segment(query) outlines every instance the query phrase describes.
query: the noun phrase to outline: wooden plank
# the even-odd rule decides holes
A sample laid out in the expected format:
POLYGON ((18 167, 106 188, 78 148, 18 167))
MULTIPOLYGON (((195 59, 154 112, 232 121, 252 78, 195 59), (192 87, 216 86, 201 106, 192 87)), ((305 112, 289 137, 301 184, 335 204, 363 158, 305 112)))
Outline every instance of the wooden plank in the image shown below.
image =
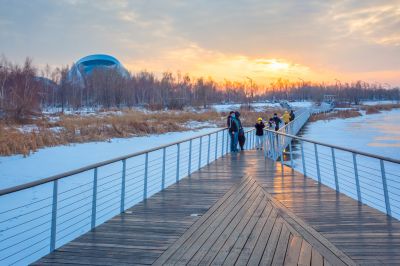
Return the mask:
POLYGON ((285 265, 292 266, 296 266, 298 265, 299 257, 303 239, 302 237, 291 235, 291 240, 290 238, 289 245, 287 250, 286 257, 284 263, 285 265))
POLYGON ((324 260, 324 266, 332 266, 332 265, 325 257, 324 260))
POLYGON ((310 266, 311 264, 311 260, 312 248, 310 244, 306 241, 303 239, 299 256, 298 263, 299 266, 310 266))
POLYGON ((231 220, 234 216, 243 206, 247 201, 251 194, 260 188, 252 182, 250 189, 248 190, 241 191, 235 199, 230 202, 226 208, 219 208, 220 212, 216 214, 218 218, 214 219, 209 219, 209 221, 201 225, 202 228, 200 230, 196 230, 192 236, 177 250, 173 257, 168 260, 168 263, 178 263, 179 260, 181 264, 182 263, 187 263, 190 259, 198 250, 197 246, 202 245, 208 238, 209 234, 204 234, 204 232, 212 233, 218 226, 223 219, 231 220), (192 248, 193 243, 196 245, 192 248))
MULTIPOLYGON (((247 265, 247 263, 256 245, 259 238, 262 234, 262 231, 269 218, 272 214, 273 210, 272 205, 268 202, 265 210, 261 217, 257 222, 257 223, 251 233, 244 247, 241 252, 239 257, 236 262, 236 265, 247 265)), ((261 252, 260 259, 261 259, 262 254, 261 252)))
MULTIPOLYGON (((214 245, 215 249, 213 249, 214 252, 209 251, 206 257, 200 263, 211 261, 213 265, 220 265, 224 264, 225 260, 229 254, 238 257, 243 246, 251 231, 245 229, 251 219, 258 220, 266 205, 265 197, 264 193, 260 193, 257 199, 250 209, 245 212, 245 215, 236 226, 232 228, 235 224, 234 222, 229 225, 232 229, 226 232, 230 235, 226 238, 221 236, 218 240, 218 246, 214 245), (238 243, 238 248, 233 250, 233 247, 238 243)), ((236 260, 236 258, 233 262, 233 265, 236 260)))
MULTIPOLYGON (((223 203, 227 204, 232 195, 233 199, 239 201, 240 197, 244 195, 244 191, 246 191, 251 188, 254 183, 253 181, 246 179, 238 186, 233 187, 224 197, 224 200, 215 205, 200 219, 187 231, 186 231, 182 237, 178 240, 164 253, 154 262, 154 265, 161 265, 167 261, 169 257, 170 257, 176 253, 182 245, 183 245, 191 238, 195 238, 205 230, 213 221, 209 219, 213 214, 218 213, 225 213, 221 210, 221 206, 226 206, 223 203), (198 229, 199 230, 205 229, 199 233, 198 229), (197 235, 193 235, 196 233, 197 235)), ((226 208, 225 211, 229 212, 232 208, 226 208)))
POLYGON ((318 247, 318 250, 331 261, 335 261, 335 264, 346 265, 355 265, 355 263, 345 254, 325 238, 309 225, 297 216, 284 205, 280 202, 267 193, 266 194, 267 198, 271 201, 274 206, 278 209, 280 214, 284 217, 285 221, 291 225, 298 232, 314 247, 318 247))
POLYGON ((269 265, 272 263, 276 249, 280 236, 282 229, 283 224, 283 220, 279 217, 275 222, 273 229, 269 238, 262 257, 261 260, 260 264, 263 265, 269 265))
POLYGON ((267 219, 272 210, 272 206, 264 198, 263 203, 259 205, 264 207, 260 216, 258 216, 258 211, 253 215, 248 223, 240 235, 223 263, 223 265, 233 265, 236 263, 237 266, 242 264, 241 260, 244 260, 246 264, 251 253, 252 249, 249 245, 254 245, 250 242, 253 242, 255 246, 257 238, 254 237, 253 232, 259 236, 261 233, 262 227, 267 219))
POLYGON ((290 231, 285 224, 286 223, 283 223, 281 232, 277 245, 274 255, 272 264, 275 265, 283 265, 289 243, 289 240, 291 233, 290 231))
POLYGON ((311 266, 323 266, 323 262, 324 260, 320 253, 314 248, 312 248, 311 262, 311 266))
MULTIPOLYGON (((214 247, 215 242, 217 242, 218 238, 225 239, 229 236, 229 234, 234 228, 234 227, 240 220, 246 212, 247 208, 250 208, 254 201, 258 196, 261 191, 259 186, 255 185, 251 191, 249 191, 241 201, 237 202, 232 210, 227 215, 223 215, 208 227, 206 232, 202 234, 198 239, 193 239, 193 244, 185 252, 178 262, 180 264, 187 264, 190 260, 190 264, 194 265, 198 263, 208 251, 214 247), (228 232, 224 235, 220 236, 229 225, 233 225, 228 228, 228 232)), ((215 247, 218 251, 220 246, 219 245, 215 247)))
POLYGON ((271 236, 272 231, 275 227, 274 226, 277 220, 277 211, 273 210, 267 221, 264 226, 255 246, 251 255, 248 262, 248 265, 259 265, 260 262, 269 239, 271 236))

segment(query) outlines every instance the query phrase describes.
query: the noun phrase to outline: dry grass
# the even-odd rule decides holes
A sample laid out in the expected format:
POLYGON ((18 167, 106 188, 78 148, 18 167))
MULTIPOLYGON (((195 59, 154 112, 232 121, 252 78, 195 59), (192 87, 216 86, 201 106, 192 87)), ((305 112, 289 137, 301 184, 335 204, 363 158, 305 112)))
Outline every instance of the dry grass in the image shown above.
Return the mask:
POLYGON ((321 120, 330 120, 340 118, 344 119, 348 118, 357 117, 363 115, 357 110, 341 110, 337 111, 328 113, 324 113, 316 114, 311 116, 309 121, 312 122, 318 121, 321 120))
MULTIPOLYGON (((26 156, 40 148, 75 143, 80 143, 94 141, 106 141, 112 138, 119 137, 127 137, 191 130, 184 125, 190 121, 209 122, 215 123, 218 127, 225 127, 227 113, 210 112, 193 112, 171 111, 152 113, 145 113, 137 111, 131 111, 127 110, 119 113, 115 113, 104 115, 89 116, 67 115, 60 115, 58 121, 52 122, 55 119, 49 119, 49 117, 42 117, 32 120, 26 121, 22 124, 11 121, 0 121, 0 155, 8 156, 15 154, 22 154, 26 156), (35 128, 27 132, 21 131, 21 126, 31 125, 35 128)), ((242 122, 243 126, 253 126, 258 117, 262 117, 265 119, 273 114, 273 109, 266 112, 255 112, 251 110, 240 110, 242 122)))
POLYGON ((366 111, 366 114, 374 114, 379 113, 382 111, 389 111, 396 108, 400 108, 400 104, 381 104, 383 105, 366 106, 362 106, 361 109, 366 111))

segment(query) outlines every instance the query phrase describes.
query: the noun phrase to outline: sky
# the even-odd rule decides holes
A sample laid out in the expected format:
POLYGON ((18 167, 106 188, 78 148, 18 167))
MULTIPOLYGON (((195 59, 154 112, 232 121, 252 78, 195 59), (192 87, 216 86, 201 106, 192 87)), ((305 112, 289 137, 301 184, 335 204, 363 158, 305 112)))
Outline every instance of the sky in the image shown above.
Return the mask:
POLYGON ((43 67, 47 64, 53 67, 71 64, 86 55, 100 53, 114 55, 131 72, 146 70, 160 74, 166 71, 188 73, 192 76, 210 76, 219 81, 226 79, 244 82, 251 80, 260 84, 268 84, 280 78, 296 81, 307 80, 330 83, 361 80, 372 83, 379 83, 383 86, 400 86, 400 0, 346 0, 326 1, 242 0, 102 0, 0 0, 0 53, 13 62, 22 63, 27 56, 31 57, 36 65, 43 67))

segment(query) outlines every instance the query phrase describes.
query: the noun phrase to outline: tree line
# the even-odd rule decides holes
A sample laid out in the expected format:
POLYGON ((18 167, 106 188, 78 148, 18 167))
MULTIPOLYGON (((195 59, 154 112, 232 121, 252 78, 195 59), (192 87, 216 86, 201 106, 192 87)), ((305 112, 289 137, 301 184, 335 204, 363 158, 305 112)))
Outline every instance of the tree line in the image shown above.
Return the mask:
POLYGON ((53 108, 63 111, 67 108, 71 109, 90 108, 128 108, 140 106, 153 109, 181 109, 187 106, 195 106, 207 107, 211 104, 229 102, 241 103, 270 100, 306 100, 321 101, 326 94, 334 95, 338 101, 358 103, 362 100, 370 99, 379 100, 399 100, 400 93, 399 88, 388 88, 376 83, 372 84, 361 81, 351 83, 326 85, 322 83, 302 82, 293 82, 283 79, 279 79, 265 86, 260 86, 252 82, 235 82, 231 81, 217 82, 210 78, 194 78, 186 74, 166 72, 160 76, 148 71, 142 71, 123 76, 116 70, 95 69, 90 75, 85 76, 83 86, 70 79, 68 66, 52 69, 48 66, 39 70, 28 57, 22 65, 12 63, 3 57, 0 61, 0 116, 20 119, 37 114, 46 109, 53 108))

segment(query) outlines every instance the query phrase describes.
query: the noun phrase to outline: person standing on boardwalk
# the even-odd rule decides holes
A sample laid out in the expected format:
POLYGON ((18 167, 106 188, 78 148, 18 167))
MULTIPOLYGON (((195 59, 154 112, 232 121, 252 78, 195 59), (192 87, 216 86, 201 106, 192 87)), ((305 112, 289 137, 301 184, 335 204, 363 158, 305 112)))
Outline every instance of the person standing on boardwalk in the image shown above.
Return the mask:
POLYGON ((274 113, 273 119, 275 124, 275 131, 278 131, 280 127, 280 123, 283 121, 278 117, 277 113, 274 113))
POLYGON ((286 126, 290 121, 290 116, 288 112, 289 111, 285 111, 282 117, 285 124, 286 126))
POLYGON ((256 149, 258 150, 262 150, 262 148, 264 137, 264 130, 265 126, 263 122, 261 117, 260 117, 255 125, 256 133, 256 149))
POLYGON ((227 126, 229 129, 230 125, 231 115, 236 112, 232 111, 230 111, 230 112, 227 118, 227 126))
POLYGON ((235 113, 236 120, 237 118, 239 128, 238 135, 238 142, 240 147, 242 151, 244 150, 245 138, 244 130, 243 129, 240 118, 240 114, 237 110, 235 113))
POLYGON ((228 120, 228 129, 231 139, 231 152, 237 152, 238 137, 239 127, 238 122, 235 116, 235 112, 231 112, 229 117, 228 120))
POLYGON ((293 121, 295 119, 295 115, 293 110, 291 110, 290 115, 290 121, 293 121))

